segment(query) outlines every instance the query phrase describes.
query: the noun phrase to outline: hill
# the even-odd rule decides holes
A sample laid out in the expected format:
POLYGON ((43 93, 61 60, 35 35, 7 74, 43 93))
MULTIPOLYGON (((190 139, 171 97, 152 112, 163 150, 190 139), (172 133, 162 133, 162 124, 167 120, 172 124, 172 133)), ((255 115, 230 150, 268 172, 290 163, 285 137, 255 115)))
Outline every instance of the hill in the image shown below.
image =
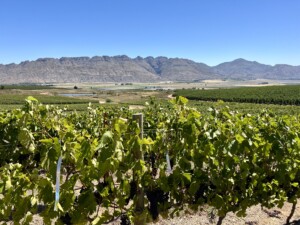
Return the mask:
POLYGON ((169 80, 172 81, 185 81, 189 82, 207 79, 243 79, 247 80, 254 79, 300 79, 300 66, 280 65, 271 66, 245 60, 246 59, 238 59, 231 62, 223 63, 213 67, 187 59, 160 57, 148 57, 144 58, 140 57, 133 58, 124 55, 120 56, 115 56, 75 57, 63 57, 59 59, 53 58, 43 58, 32 61, 25 61, 18 64, 14 64, 0 65, 0 83, 4 84, 11 83, 60 83, 69 82, 73 83, 88 82, 156 82, 169 80))

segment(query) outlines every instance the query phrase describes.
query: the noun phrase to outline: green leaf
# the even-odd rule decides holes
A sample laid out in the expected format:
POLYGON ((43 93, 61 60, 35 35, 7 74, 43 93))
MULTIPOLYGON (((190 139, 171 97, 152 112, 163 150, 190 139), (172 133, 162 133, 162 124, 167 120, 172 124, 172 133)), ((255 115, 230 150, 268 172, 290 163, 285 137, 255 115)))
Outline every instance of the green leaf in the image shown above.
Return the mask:
POLYGON ((222 196, 218 195, 220 194, 216 194, 212 201, 213 205, 218 209, 220 209, 223 205, 224 201, 223 203, 223 200, 222 196))
POLYGON ((32 220, 33 220, 33 216, 31 212, 27 212, 25 216, 23 222, 22 220, 22 225, 29 225, 32 220))
POLYGON ((198 190, 200 186, 200 182, 193 181, 195 182, 191 183, 189 190, 188 190, 191 195, 195 195, 198 190))
POLYGON ((49 144, 53 144, 53 140, 50 138, 48 139, 40 139, 39 142, 42 143, 49 144))
POLYGON ((241 144, 245 139, 242 135, 238 134, 235 135, 237 141, 238 141, 239 144, 241 144))
POLYGON ((188 99, 184 97, 180 96, 175 97, 177 98, 171 100, 170 102, 173 104, 182 105, 186 105, 188 103, 188 99))
POLYGON ((100 143, 100 148, 103 147, 108 144, 112 142, 113 140, 113 133, 110 131, 106 131, 101 138, 100 143))
POLYGON ((127 120, 122 118, 118 118, 120 119, 117 119, 114 125, 114 127, 115 131, 119 134, 121 134, 125 132, 126 132, 127 128, 127 120))
POLYGON ((109 189, 110 188, 107 187, 103 188, 103 189, 100 194, 102 197, 106 197, 109 196, 109 189))
POLYGON ((31 198, 31 205, 34 206, 37 204, 37 200, 33 195, 31 198))
POLYGON ((296 173, 294 172, 290 172, 289 176, 292 181, 295 179, 296 175, 296 173))
POLYGON ((295 182, 291 183, 292 186, 297 188, 298 186, 299 188, 299 183, 298 182, 295 182))
POLYGON ((96 203, 93 192, 89 189, 86 189, 88 190, 84 190, 79 196, 78 199, 78 203, 81 208, 87 212, 93 212, 95 209, 97 204, 96 203))
POLYGON ((57 207, 61 212, 65 212, 64 211, 60 203, 58 201, 57 206, 57 207))
POLYGON ((101 220, 100 222, 101 218, 102 217, 97 217, 92 221, 92 225, 95 225, 100 224, 101 220))
POLYGON ((28 152, 34 152, 35 148, 34 141, 33 143, 34 139, 34 138, 31 132, 25 128, 23 128, 20 132, 18 136, 18 139, 23 147, 24 147, 28 150, 30 151, 28 152))
POLYGON ((149 136, 148 138, 144 138, 138 142, 142 145, 153 145, 154 143, 154 142, 149 136))
POLYGON ((182 174, 185 179, 189 182, 191 182, 191 179, 192 177, 190 173, 184 173, 182 174))
POLYGON ((29 96, 25 99, 28 101, 38 102, 39 101, 35 98, 31 96, 29 96))
POLYGON ((8 176, 6 181, 5 184, 5 189, 7 190, 12 188, 12 185, 10 176, 8 176))

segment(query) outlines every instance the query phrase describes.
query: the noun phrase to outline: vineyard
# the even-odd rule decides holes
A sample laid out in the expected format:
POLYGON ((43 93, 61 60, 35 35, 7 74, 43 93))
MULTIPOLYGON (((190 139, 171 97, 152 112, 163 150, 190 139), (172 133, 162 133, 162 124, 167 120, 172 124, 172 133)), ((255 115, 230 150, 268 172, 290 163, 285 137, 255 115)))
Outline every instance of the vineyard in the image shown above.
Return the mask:
POLYGON ((192 100, 215 101, 222 100, 228 102, 242 102, 249 103, 270 104, 293 105, 300 105, 300 85, 284 85, 282 86, 278 86, 256 87, 246 87, 223 89, 197 90, 186 89, 184 90, 176 90, 175 95, 179 96, 183 96, 187 98, 192 100))
POLYGON ((246 113, 255 114, 259 113, 263 110, 267 110, 278 115, 293 115, 295 116, 300 115, 300 107, 295 105, 287 105, 265 104, 246 103, 226 102, 219 101, 215 102, 210 102, 204 101, 190 100, 187 105, 195 108, 203 114, 209 113, 208 108, 212 108, 219 107, 220 104, 225 104, 229 107, 231 111, 237 111, 242 113, 246 113))
MULTIPOLYGON (((98 103, 98 101, 94 100, 79 99, 61 96, 51 96, 38 94, 36 95, 32 95, 33 97, 37 99, 44 104, 59 104, 63 105, 78 104, 87 104, 90 102, 94 103, 98 103)), ((10 94, 1 94, 0 104, 3 105, 8 104, 6 105, 15 104, 23 105, 25 101, 24 100, 24 95, 18 94, 14 94, 8 93, 10 94)))
POLYGON ((219 217, 218 224, 221 224, 227 213, 232 212, 244 217, 247 208, 259 204, 267 208, 276 206, 280 207, 287 201, 293 203, 291 214, 286 220, 289 224, 296 207, 297 200, 300 196, 300 122, 297 116, 278 115, 266 110, 262 110, 255 114, 240 113, 222 105, 210 108, 204 113, 186 105, 187 99, 179 96, 170 103, 162 106, 151 101, 143 111, 143 119, 125 107, 108 108, 89 106, 85 112, 78 113, 52 106, 40 104, 34 97, 28 97, 22 109, 0 112, 0 224, 12 221, 16 224, 29 224, 35 214, 39 214, 46 225, 54 221, 58 224, 101 224, 120 219, 122 225, 131 224, 141 224, 158 219, 159 215, 169 217, 175 216, 187 206, 196 212, 200 206, 207 205, 215 208, 219 217))

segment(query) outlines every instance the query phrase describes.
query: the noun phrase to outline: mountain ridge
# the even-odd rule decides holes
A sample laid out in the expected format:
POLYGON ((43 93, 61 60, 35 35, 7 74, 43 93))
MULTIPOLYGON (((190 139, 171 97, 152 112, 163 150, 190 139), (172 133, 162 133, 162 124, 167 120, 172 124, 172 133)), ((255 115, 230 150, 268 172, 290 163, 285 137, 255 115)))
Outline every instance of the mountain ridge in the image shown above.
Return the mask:
POLYGON ((126 55, 118 55, 116 56, 72 57, 50 58, 41 58, 31 61, 23 61, 18 64, 13 63, 9 64, 0 64, 0 83, 4 84, 9 83, 58 83, 67 82, 71 83, 90 82, 147 82, 172 81, 185 81, 189 82, 207 79, 242 79, 246 80, 259 79, 283 79, 287 80, 300 79, 300 66, 294 66, 285 64, 267 65, 255 61, 251 61, 241 58, 228 62, 221 63, 215 66, 208 66, 207 64, 183 58, 170 58, 162 56, 156 57, 149 56, 147 57, 139 57, 131 58, 126 55))

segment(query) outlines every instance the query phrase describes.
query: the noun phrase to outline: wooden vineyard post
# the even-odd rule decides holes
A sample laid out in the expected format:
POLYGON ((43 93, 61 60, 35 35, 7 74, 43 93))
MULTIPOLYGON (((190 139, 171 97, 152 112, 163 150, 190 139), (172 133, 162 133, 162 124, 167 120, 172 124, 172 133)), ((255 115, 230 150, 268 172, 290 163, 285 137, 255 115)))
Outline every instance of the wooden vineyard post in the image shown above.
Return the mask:
MULTIPOLYGON (((136 196, 135 215, 136 213, 134 224, 138 224, 139 225, 144 224, 146 223, 146 219, 144 215, 143 217, 144 207, 144 191, 140 184, 138 182, 136 185, 136 196)), ((140 139, 143 139, 143 114, 141 113, 137 113, 139 114, 134 114, 132 118, 135 122, 136 120, 138 124, 140 129, 140 139)), ((135 158, 137 161, 142 160, 144 160, 144 158, 142 150, 142 145, 140 145, 140 149, 136 149, 137 153, 136 155, 135 153, 135 158)), ((138 178, 134 178, 135 182, 137 179, 138 178)))

